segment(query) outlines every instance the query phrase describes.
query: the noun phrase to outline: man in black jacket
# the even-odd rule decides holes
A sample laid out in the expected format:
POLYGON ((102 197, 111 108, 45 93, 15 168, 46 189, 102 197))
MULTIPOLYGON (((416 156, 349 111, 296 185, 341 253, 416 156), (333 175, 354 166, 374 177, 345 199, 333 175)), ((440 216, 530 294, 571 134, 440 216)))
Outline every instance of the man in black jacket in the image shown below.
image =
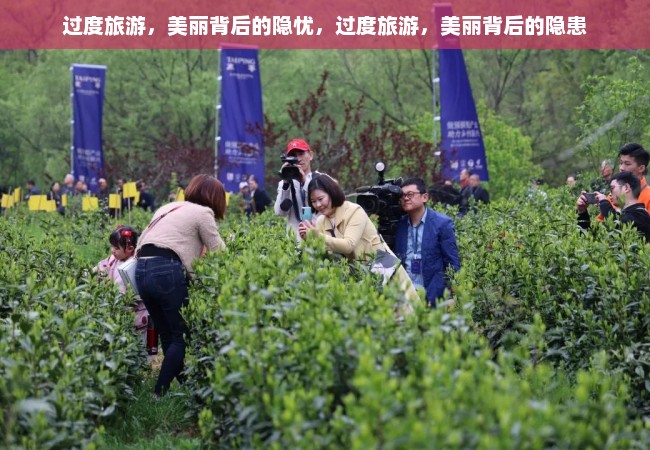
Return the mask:
POLYGON ((461 201, 460 210, 462 214, 466 213, 469 209, 470 203, 470 199, 474 199, 476 203, 480 202, 486 204, 490 204, 489 192, 480 185, 480 176, 477 174, 471 174, 468 180, 468 184, 461 191, 461 201))
POLYGON ((140 197, 137 206, 138 206, 146 211, 148 209, 152 212, 156 211, 155 210, 154 198, 152 194, 147 191, 147 185, 143 180, 139 180, 136 185, 138 190, 140 193, 140 197))
POLYGON ((257 181, 254 175, 250 175, 248 179, 248 185, 250 189, 251 195, 251 206, 253 214, 259 214, 264 212, 264 211, 272 202, 268 194, 262 189, 260 189, 257 181))
MULTIPOLYGON (((606 218, 611 214, 622 223, 632 223, 646 240, 650 242, 650 215, 645 208, 643 203, 638 202, 638 197, 641 187, 639 179, 630 172, 620 172, 612 177, 610 184, 612 198, 620 205, 624 205, 623 209, 619 211, 608 201, 607 196, 599 192, 595 192, 595 198, 601 214, 606 218)), ((584 230, 590 227, 590 218, 587 210, 588 202, 587 193, 583 192, 577 200, 578 219, 578 223, 584 230)))

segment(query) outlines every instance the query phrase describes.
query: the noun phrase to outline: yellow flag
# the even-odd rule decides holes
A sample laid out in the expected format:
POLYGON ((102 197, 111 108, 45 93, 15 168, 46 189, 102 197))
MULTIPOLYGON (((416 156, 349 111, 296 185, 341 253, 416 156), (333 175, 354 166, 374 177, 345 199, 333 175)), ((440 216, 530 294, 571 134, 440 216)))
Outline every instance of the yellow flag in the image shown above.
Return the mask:
POLYGON ((185 196, 184 191, 182 188, 178 188, 177 190, 176 197, 176 201, 183 201, 185 200, 185 196))
POLYGON ((97 197, 84 196, 82 200, 82 211, 90 211, 97 210, 98 208, 98 201, 97 197))
POLYGON ((28 207, 30 211, 38 211, 42 209, 42 205, 47 201, 45 195, 31 195, 29 198, 28 203, 28 207))
POLYGON ((230 192, 226 192, 226 205, 229 205, 230 198, 231 194, 230 192))
POLYGON ((14 189, 13 194, 13 200, 15 204, 19 203, 20 202, 22 198, 21 193, 21 189, 22 188, 18 187, 14 189))
POLYGON ((109 194, 109 208, 116 209, 120 209, 121 207, 121 198, 120 194, 109 194))
POLYGON ((137 190, 133 199, 133 203, 132 205, 134 206, 138 204, 140 199, 140 192, 138 191, 137 190))
POLYGON ((53 200, 46 200, 43 204, 43 210, 49 212, 55 212, 56 210, 56 202, 53 200))
POLYGON ((128 182, 123 185, 123 197, 126 198, 131 198, 135 197, 138 193, 137 189, 136 184, 135 182, 128 182))
POLYGON ((68 195, 66 194, 62 194, 61 199, 61 204, 63 207, 67 207, 68 204, 67 199, 68 199, 68 195))
POLYGON ((3 194, 2 197, 1 204, 2 208, 6 208, 7 209, 12 207, 13 205, 13 195, 3 194))

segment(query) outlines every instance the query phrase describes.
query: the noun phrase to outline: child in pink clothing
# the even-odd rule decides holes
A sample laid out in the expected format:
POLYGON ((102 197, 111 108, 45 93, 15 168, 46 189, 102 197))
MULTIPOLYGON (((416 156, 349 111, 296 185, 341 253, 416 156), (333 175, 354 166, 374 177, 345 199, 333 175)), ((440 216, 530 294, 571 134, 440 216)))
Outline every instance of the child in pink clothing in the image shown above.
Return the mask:
MULTIPOLYGON (((134 257, 136 247, 138 238, 138 234, 132 227, 120 225, 110 234, 109 239, 111 246, 111 256, 100 261, 95 269, 100 273, 104 273, 115 282, 122 293, 126 293, 126 287, 123 280, 118 271, 120 265, 134 257)), ((135 320, 135 327, 136 331, 142 334, 144 343, 146 343, 146 333, 148 322, 148 313, 141 299, 136 294, 136 302, 134 306, 136 315, 135 320)))

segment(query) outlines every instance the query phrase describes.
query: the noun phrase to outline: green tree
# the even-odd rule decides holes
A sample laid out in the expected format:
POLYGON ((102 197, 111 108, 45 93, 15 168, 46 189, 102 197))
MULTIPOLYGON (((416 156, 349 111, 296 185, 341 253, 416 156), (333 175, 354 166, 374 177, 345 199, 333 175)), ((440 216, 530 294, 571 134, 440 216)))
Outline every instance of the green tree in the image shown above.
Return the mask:
MULTIPOLYGON (((530 137, 524 135, 520 129, 509 124, 500 116, 486 107, 484 103, 480 103, 477 107, 485 149, 490 181, 485 184, 493 199, 506 198, 512 195, 523 191, 529 184, 530 180, 541 176, 543 172, 542 168, 533 162, 533 151, 530 137)), ((410 128, 410 132, 416 134, 422 141, 431 142, 433 133, 433 116, 429 111, 421 115, 410 128)), ((419 173, 426 181, 435 181, 429 177, 430 173, 419 173)), ((424 171, 429 172, 425 167, 424 171)))
POLYGON ((543 172, 542 168, 533 162, 533 150, 530 137, 524 135, 519 128, 511 126, 502 118, 492 111, 486 108, 484 104, 479 104, 478 110, 485 148, 490 180, 487 184, 492 198, 505 198, 521 192, 528 186, 531 179, 540 177, 543 172))
POLYGON ((604 158, 611 158, 616 155, 619 147, 627 142, 638 141, 643 142, 650 138, 647 118, 650 113, 650 89, 647 82, 646 68, 641 64, 638 58, 632 57, 627 65, 627 71, 624 75, 610 76, 591 76, 584 82, 585 97, 584 102, 577 109, 579 116, 577 123, 580 133, 578 145, 558 157, 562 158, 570 158, 577 154, 585 165, 589 164, 593 167, 598 167, 599 161, 604 158))

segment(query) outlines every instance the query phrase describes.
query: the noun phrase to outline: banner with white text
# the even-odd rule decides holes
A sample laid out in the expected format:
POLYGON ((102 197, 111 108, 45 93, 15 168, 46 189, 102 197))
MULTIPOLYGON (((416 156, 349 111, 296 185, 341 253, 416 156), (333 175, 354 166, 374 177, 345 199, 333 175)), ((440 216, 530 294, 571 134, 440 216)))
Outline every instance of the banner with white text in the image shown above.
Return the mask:
POLYGON ((72 74, 73 137, 72 142, 72 170, 75 178, 87 183, 89 191, 98 192, 98 179, 104 176, 104 164, 102 146, 102 131, 103 109, 106 67, 100 66, 73 64, 71 68, 72 74))
MULTIPOLYGON (((463 169, 467 169, 473 174, 478 174, 483 181, 488 181, 488 171, 484 145, 476 109, 462 51, 458 49, 446 49, 440 44, 439 57, 440 101, 441 146, 442 174, 444 178, 458 181, 460 173, 463 169)), ((434 9, 435 20, 439 21, 442 17, 451 15, 451 8, 449 4, 435 4, 434 9)))
POLYGON ((249 175, 254 175, 263 189, 265 158, 263 132, 263 107, 258 55, 258 50, 249 48, 223 48, 220 52, 221 96, 219 140, 217 161, 218 167, 218 178, 224 185, 227 192, 239 192, 239 183, 246 180, 249 175))

